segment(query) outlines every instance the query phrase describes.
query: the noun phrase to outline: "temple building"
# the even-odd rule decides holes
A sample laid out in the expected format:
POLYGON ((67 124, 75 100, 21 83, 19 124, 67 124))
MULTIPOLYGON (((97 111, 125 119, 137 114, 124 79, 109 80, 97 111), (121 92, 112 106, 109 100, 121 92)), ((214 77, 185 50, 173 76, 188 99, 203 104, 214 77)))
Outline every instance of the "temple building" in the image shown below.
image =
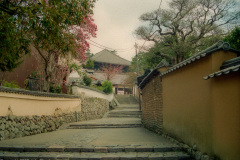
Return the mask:
POLYGON ((128 74, 127 73, 128 69, 131 64, 131 62, 117 55, 116 52, 107 50, 108 49, 105 49, 95 54, 91 59, 94 60, 94 69, 88 69, 87 71, 90 77, 91 78, 95 81, 104 81, 108 79, 113 85, 113 90, 115 94, 133 94, 133 86, 129 84, 126 83, 126 79, 128 78, 128 74), (114 71, 114 67, 119 69, 119 71, 114 71), (103 67, 107 70, 109 71, 105 71, 104 72, 103 67))

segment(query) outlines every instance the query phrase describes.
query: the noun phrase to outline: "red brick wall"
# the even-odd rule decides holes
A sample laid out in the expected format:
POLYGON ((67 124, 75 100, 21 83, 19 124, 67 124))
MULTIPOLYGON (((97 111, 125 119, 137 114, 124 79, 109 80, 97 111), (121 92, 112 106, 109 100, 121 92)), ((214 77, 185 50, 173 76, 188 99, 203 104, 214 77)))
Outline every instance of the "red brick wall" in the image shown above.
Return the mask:
POLYGON ((149 129, 158 133, 161 133, 162 131, 163 118, 162 109, 162 87, 161 83, 160 78, 161 77, 157 76, 153 78, 152 78, 143 89, 142 92, 142 121, 144 126, 149 129))
POLYGON ((36 71, 38 64, 38 63, 35 57, 33 56, 26 55, 24 58, 24 60, 20 66, 14 69, 12 70, 14 71, 3 73, 1 71, 0 80, 3 80, 2 79, 9 82, 13 81, 17 82, 20 87, 23 88, 25 87, 24 82, 29 74, 33 71, 36 71))

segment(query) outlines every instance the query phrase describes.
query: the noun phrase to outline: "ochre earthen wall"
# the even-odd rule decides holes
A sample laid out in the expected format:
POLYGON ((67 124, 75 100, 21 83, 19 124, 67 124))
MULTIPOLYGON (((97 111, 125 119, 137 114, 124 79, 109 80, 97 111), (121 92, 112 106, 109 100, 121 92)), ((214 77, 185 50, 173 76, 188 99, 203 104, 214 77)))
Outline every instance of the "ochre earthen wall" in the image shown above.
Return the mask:
MULTIPOLYGON (((223 86, 217 85, 216 81, 211 80, 204 80, 203 77, 220 70, 220 67, 224 61, 234 58, 236 54, 231 52, 223 51, 219 51, 183 67, 175 71, 162 76, 163 100, 163 124, 164 132, 186 143, 191 146, 195 146, 203 153, 207 153, 214 156, 219 155, 216 151, 215 139, 221 138, 217 135, 222 135, 225 133, 220 133, 216 134, 216 130, 223 128, 227 129, 229 127, 221 126, 215 127, 219 123, 222 116, 221 114, 216 114, 217 103, 221 103, 225 98, 228 99, 231 94, 220 96, 216 88, 217 88, 223 91, 223 86)), ((230 89, 232 85, 229 79, 229 82, 226 81, 225 86, 229 88, 233 94, 239 95, 240 90, 232 90, 230 89)), ((236 109, 225 108, 225 110, 221 112, 230 112, 227 114, 234 116, 236 109)), ((236 100, 232 102, 231 107, 236 108, 235 106, 240 104, 236 100)), ((240 126, 236 126, 235 121, 234 124, 228 124, 233 128, 239 128, 240 126)), ((218 146, 224 145, 224 138, 220 144, 218 146)), ((234 154, 233 152, 225 154, 228 156, 234 154)), ((234 136, 228 133, 227 136, 234 136)), ((233 142, 231 147, 234 147, 233 142)), ((220 158, 224 158, 221 155, 220 158)), ((220 151, 219 147, 217 147, 220 151)))
POLYGON ((236 72, 230 74, 217 77, 210 79, 212 86, 212 113, 213 127, 212 125, 213 131, 213 151, 217 157, 221 157, 221 159, 226 160, 240 160, 240 72, 236 72))
POLYGON ((224 61, 237 57, 235 53, 228 51, 218 51, 169 73, 162 76, 158 76, 151 79, 142 90, 143 108, 143 121, 146 127, 159 132, 157 126, 162 123, 156 119, 163 120, 163 133, 173 137, 190 146, 195 148, 203 153, 206 153, 212 156, 215 156, 223 160, 236 160, 240 159, 239 151, 240 147, 240 72, 236 72, 225 75, 204 80, 203 77, 220 70, 220 67, 224 61))

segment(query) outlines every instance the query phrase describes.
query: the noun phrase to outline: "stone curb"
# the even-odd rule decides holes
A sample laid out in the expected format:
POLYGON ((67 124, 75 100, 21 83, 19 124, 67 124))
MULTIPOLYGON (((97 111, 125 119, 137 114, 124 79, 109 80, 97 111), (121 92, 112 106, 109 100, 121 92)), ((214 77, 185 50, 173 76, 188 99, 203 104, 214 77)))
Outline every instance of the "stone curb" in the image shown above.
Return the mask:
POLYGON ((140 118, 141 116, 140 115, 138 116, 124 115, 108 115, 108 118, 140 118))
POLYGON ((136 126, 141 125, 143 124, 138 123, 140 124, 72 124, 68 125, 71 127, 86 126, 133 126, 138 125, 136 126))
POLYGON ((170 140, 170 141, 175 143, 180 146, 181 149, 182 147, 182 151, 186 152, 187 154, 192 155, 190 156, 194 159, 201 160, 199 159, 204 160, 215 160, 215 158, 211 157, 208 155, 202 153, 196 149, 197 147, 198 146, 193 146, 191 147, 173 138, 167 134, 166 133, 162 135, 164 137, 170 140))
POLYGON ((14 152, 65 152, 63 153, 73 152, 77 153, 84 152, 93 152, 97 153, 99 152, 103 153, 130 152, 179 152, 184 150, 180 147, 170 147, 172 146, 167 147, 163 147, 151 146, 153 147, 147 146, 139 146, 135 147, 135 146, 124 147, 118 146, 120 147, 74 147, 56 146, 51 146, 47 147, 0 147, 0 153, 1 151, 14 152))
POLYGON ((111 129, 118 128, 140 128, 143 126, 132 126, 134 127, 130 126, 128 127, 77 127, 71 128, 71 127, 67 129, 106 129, 113 128, 111 129))
POLYGON ((70 129, 91 129, 106 128, 135 128, 142 127, 142 124, 124 124, 126 125, 122 124, 105 124, 93 125, 95 124, 91 125, 92 124, 88 125, 71 125, 67 128, 70 129))
POLYGON ((35 159, 39 159, 43 160, 48 159, 56 160, 57 159, 64 159, 75 160, 79 159, 83 160, 191 160, 189 155, 182 153, 183 152, 178 153, 174 152, 170 153, 166 152, 165 154, 157 152, 158 153, 151 153, 141 152, 137 153, 135 152, 123 153, 121 152, 117 154, 113 153, 96 153, 80 154, 82 153, 77 154, 73 154, 55 153, 53 152, 48 154, 44 153, 28 153, 30 152, 24 153, 17 152, 15 153, 10 152, 6 152, 2 154, 0 154, 0 159, 16 160, 23 159, 28 159, 26 160, 35 159))

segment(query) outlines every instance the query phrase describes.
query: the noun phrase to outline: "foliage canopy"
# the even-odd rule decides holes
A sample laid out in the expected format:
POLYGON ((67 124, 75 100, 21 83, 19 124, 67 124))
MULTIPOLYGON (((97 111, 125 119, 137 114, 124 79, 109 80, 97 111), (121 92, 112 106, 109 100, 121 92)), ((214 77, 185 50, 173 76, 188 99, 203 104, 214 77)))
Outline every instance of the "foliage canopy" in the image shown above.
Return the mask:
POLYGON ((206 48, 221 39, 224 32, 224 26, 234 23, 238 23, 240 12, 236 5, 235 6, 236 2, 232 0, 171 0, 169 3, 169 9, 159 9, 152 12, 141 15, 140 20, 148 24, 141 26, 135 30, 135 34, 140 38, 145 40, 154 42, 155 51, 156 55, 160 56, 169 60, 174 64, 178 63, 182 61, 200 50, 206 48))
POLYGON ((0 52, 2 53, 0 57, 0 67, 1 71, 11 70, 19 64, 19 60, 24 54, 28 53, 30 44, 37 50, 36 54, 38 54, 43 65, 44 81, 45 92, 49 89, 49 82, 60 57, 65 57, 71 54, 71 56, 84 60, 86 59, 85 52, 89 45, 86 40, 93 36, 96 36, 96 32, 97 28, 92 19, 93 9, 95 0, 64 0, 60 1, 56 0, 0 0, 0 35, 1 41, 0 52))
POLYGON ((224 41, 229 43, 230 44, 232 48, 239 50, 240 50, 240 27, 238 26, 236 26, 224 39, 224 41))

